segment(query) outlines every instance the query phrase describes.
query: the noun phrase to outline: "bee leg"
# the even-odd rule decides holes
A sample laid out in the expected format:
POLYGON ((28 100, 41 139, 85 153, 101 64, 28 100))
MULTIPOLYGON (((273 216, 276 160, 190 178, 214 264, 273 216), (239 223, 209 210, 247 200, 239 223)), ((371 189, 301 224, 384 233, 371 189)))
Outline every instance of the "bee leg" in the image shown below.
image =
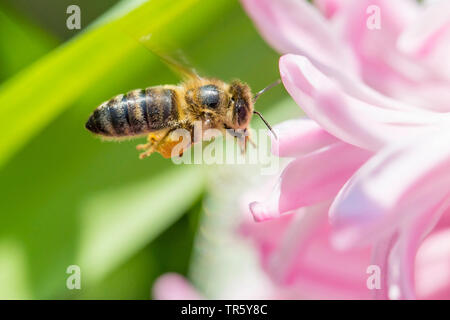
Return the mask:
POLYGON ((142 159, 143 159, 150 156, 150 155, 156 151, 159 146, 164 140, 164 138, 162 138, 162 139, 155 143, 149 143, 145 145, 149 145, 146 149, 142 149, 146 151, 141 153, 140 152, 139 158, 142 159))
POLYGON ((246 153, 247 147, 248 142, 249 142, 253 145, 252 146, 256 148, 256 143, 252 140, 251 135, 250 136, 251 131, 244 129, 243 133, 239 135, 239 143, 241 147, 241 151, 243 155, 244 154, 246 153))
POLYGON ((140 151, 141 150, 147 150, 151 148, 157 141, 156 136, 152 134, 148 136, 148 143, 144 144, 140 144, 136 146, 136 149, 140 151))
POLYGON ((142 149, 140 150, 145 150, 145 152, 140 153, 139 156, 140 159, 143 159, 150 156, 155 150, 156 148, 155 149, 154 145, 149 145, 151 146, 144 148, 146 149, 142 149))
POLYGON ((237 135, 239 136, 235 136, 235 138, 240 148, 242 156, 243 155, 245 155, 246 151, 246 143, 247 141, 246 136, 242 135, 237 135))
POLYGON ((147 148, 151 147, 152 144, 151 143, 147 143, 145 144, 140 144, 136 146, 136 149, 139 150, 139 151, 149 149, 147 148))
POLYGON ((140 151, 144 150, 145 152, 140 153, 139 158, 142 159, 151 155, 155 150, 155 142, 149 142, 149 143, 137 145, 136 148, 136 149, 140 151))
POLYGON ((150 156, 152 153, 156 151, 158 147, 164 140, 168 135, 171 132, 169 131, 166 132, 162 134, 164 135, 149 134, 148 139, 148 143, 144 144, 137 145, 136 148, 138 150, 145 150, 139 156, 140 160, 150 156))
POLYGON ((256 144, 251 137, 252 136, 246 136, 246 138, 255 149, 257 146, 256 144))
POLYGON ((155 150, 153 149, 155 148, 151 148, 147 150, 146 151, 139 154, 139 159, 143 159, 150 156, 155 150))

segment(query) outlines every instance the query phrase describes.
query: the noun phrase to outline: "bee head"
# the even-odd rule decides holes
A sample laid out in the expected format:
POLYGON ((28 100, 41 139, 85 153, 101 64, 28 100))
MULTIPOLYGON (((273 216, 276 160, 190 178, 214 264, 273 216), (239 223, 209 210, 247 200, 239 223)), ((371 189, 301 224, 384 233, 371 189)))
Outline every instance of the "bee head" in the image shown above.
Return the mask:
POLYGON ((229 92, 231 97, 230 100, 232 119, 231 121, 233 125, 232 127, 236 129, 244 129, 248 127, 250 121, 253 114, 253 98, 249 86, 237 80, 230 83, 229 92))

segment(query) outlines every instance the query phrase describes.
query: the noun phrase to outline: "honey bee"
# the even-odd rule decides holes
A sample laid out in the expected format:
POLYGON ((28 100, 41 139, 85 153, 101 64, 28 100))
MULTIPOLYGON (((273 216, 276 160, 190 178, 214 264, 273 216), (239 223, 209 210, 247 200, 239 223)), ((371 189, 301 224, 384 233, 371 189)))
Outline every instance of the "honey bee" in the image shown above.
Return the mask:
POLYGON ((194 135, 194 122, 200 122, 203 130, 210 129, 219 129, 222 133, 229 129, 234 129, 244 152, 249 138, 248 128, 253 114, 257 114, 273 133, 272 129, 259 112, 254 110, 254 104, 259 95, 280 82, 280 80, 262 90, 253 96, 250 87, 239 79, 228 83, 217 79, 200 77, 196 72, 168 59, 164 59, 166 63, 173 67, 184 77, 185 81, 177 85, 163 85, 133 90, 125 94, 118 95, 98 106, 90 116, 85 125, 86 129, 95 134, 106 138, 115 139, 138 137, 147 135, 148 143, 138 145, 137 149, 143 151, 140 155, 141 160, 155 152, 159 152, 164 158, 172 158, 172 150, 180 141, 180 136, 172 134, 178 129, 184 129, 191 133, 192 140, 181 152, 178 156, 182 155, 187 148, 198 140, 194 135))

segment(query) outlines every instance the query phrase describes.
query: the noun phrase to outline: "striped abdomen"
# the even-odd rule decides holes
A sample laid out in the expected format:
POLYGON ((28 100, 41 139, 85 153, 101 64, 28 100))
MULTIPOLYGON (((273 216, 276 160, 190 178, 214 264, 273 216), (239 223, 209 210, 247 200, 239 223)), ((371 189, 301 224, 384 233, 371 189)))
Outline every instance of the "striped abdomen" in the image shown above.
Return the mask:
POLYGON ((110 137, 121 137, 138 135, 168 127, 172 121, 178 120, 177 95, 175 90, 169 88, 157 87, 152 87, 144 90, 134 90, 127 93, 119 95, 104 103, 95 110, 86 123, 86 128, 93 133, 110 137))

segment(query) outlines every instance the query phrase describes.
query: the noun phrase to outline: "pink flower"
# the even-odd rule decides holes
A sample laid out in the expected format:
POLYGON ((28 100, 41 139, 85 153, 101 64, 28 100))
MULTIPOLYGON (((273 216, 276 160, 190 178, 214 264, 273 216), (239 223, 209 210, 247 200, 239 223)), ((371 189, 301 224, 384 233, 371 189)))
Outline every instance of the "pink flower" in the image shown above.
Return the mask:
POLYGON ((377 0, 317 1, 320 11, 303 0, 242 0, 243 5, 267 42, 284 55, 280 60, 280 72, 284 87, 310 118, 284 122, 276 128, 279 140, 274 142, 274 151, 278 156, 294 158, 284 170, 272 193, 251 204, 250 209, 256 221, 270 220, 275 232, 268 232, 264 224, 245 225, 243 230, 259 248, 263 268, 280 287, 295 290, 300 298, 440 298, 450 298, 450 249, 448 243, 450 235, 450 126, 450 2, 442 1, 432 6, 424 7, 411 0, 377 0), (371 264, 381 269, 381 288, 369 290, 367 269, 371 264), (368 23, 368 17, 379 12, 379 28, 372 29, 368 23), (282 215, 294 212, 296 217, 287 219, 282 215))
POLYGON ((203 298, 197 291, 185 278, 180 275, 172 273, 168 273, 158 278, 153 287, 153 297, 158 300, 198 300, 203 298))

